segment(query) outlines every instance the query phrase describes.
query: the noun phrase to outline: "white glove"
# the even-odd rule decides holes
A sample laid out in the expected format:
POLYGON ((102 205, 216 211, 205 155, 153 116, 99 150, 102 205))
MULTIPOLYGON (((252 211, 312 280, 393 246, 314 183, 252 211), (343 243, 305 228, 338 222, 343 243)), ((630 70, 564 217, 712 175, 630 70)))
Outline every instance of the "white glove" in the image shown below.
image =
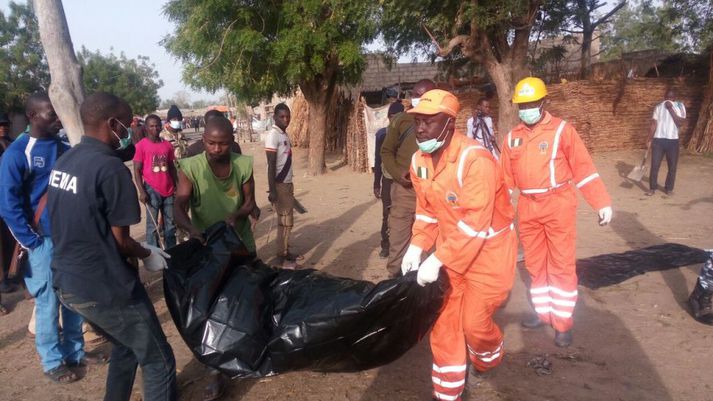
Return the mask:
POLYGON ((598 211, 599 221, 599 225, 602 226, 606 225, 611 222, 612 218, 613 212, 612 208, 609 206, 603 208, 598 211))
POLYGON ((417 281, 419 285, 424 286, 427 284, 435 282, 438 278, 439 272, 442 265, 442 262, 436 257, 434 253, 429 256, 420 266, 418 269, 417 281))
POLYGON ((148 244, 142 241, 141 246, 150 251, 150 255, 142 259, 145 268, 151 272, 155 272, 163 270, 167 268, 167 263, 166 259, 170 259, 170 255, 165 252, 159 248, 148 244))
POLYGON ((419 266, 421 262, 422 248, 410 244, 402 260, 401 269, 403 276, 410 271, 418 270, 419 266))

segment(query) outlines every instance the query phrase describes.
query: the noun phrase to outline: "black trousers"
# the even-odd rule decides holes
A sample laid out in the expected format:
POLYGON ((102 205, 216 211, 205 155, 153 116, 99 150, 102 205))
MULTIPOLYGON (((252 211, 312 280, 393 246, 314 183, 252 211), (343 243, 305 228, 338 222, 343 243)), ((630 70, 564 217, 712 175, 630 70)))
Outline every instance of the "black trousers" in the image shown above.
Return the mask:
POLYGON ((96 326, 109 338, 113 345, 107 376, 104 401, 129 401, 132 397, 132 391, 137 367, 141 365, 143 382, 143 401, 177 401, 175 360, 172 350, 166 339, 152 303, 143 287, 139 288, 134 298, 128 305, 105 304, 84 299, 79 296, 67 293, 61 290, 56 291, 62 304, 81 315, 96 326))
POLYGON ((381 194, 382 208, 382 215, 381 238, 381 248, 388 251, 390 246, 388 231, 388 222, 389 210, 391 206, 391 187, 393 180, 385 178, 382 178, 381 194))
POLYGON ((654 138, 652 144, 651 168, 650 173, 650 190, 654 190, 658 189, 657 181, 659 170, 663 157, 666 156, 668 171, 665 184, 665 192, 672 192, 674 188, 677 164, 679 155, 679 139, 672 139, 654 138))

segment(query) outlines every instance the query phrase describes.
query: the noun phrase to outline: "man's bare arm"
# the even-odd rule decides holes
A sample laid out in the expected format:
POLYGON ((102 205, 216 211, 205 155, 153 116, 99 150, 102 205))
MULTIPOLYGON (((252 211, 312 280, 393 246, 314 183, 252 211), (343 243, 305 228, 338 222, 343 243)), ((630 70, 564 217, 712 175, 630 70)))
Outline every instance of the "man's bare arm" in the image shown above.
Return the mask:
POLYGON ((231 225, 235 225, 237 219, 245 218, 251 214, 255 207, 255 200, 253 191, 254 189, 254 179, 252 174, 248 181, 247 181, 241 185, 241 189, 243 194, 243 202, 241 206, 233 213, 227 217, 226 222, 231 225))
POLYGON ((191 196, 192 196, 193 185, 192 183, 183 172, 179 171, 177 176, 179 177, 174 206, 174 219, 177 226, 187 231, 191 237, 202 239, 202 232, 195 227, 191 222, 188 216, 188 208, 191 196))
POLYGON ((675 125, 679 127, 685 122, 685 118, 679 117, 675 110, 674 109, 673 104, 670 100, 666 102, 666 107, 673 120, 675 125))
POLYGON ((148 203, 148 196, 145 190, 143 182, 143 178, 142 173, 143 163, 139 161, 133 161, 134 171, 134 178, 135 184, 137 188, 139 199, 141 203, 148 203))
POLYGON ((121 255, 125 257, 131 257, 146 258, 152 252, 142 246, 132 238, 130 236, 129 226, 112 226, 111 228, 112 234, 117 244, 118 249, 121 255))

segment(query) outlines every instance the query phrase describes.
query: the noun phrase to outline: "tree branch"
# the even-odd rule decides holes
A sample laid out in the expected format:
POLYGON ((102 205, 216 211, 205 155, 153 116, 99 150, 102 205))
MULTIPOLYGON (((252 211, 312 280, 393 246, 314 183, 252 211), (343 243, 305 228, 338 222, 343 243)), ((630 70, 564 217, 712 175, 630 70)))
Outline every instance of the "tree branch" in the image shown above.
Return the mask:
POLYGON ((626 0, 624 0, 616 6, 608 13, 596 21, 592 23, 592 29, 596 28, 599 25, 606 22, 611 17, 618 11, 623 7, 626 5, 626 0))
MULTIPOLYGON (((460 46, 464 49, 466 48, 466 45, 470 38, 468 35, 458 35, 449 40, 449 41, 445 48, 440 46, 439 42, 435 38, 424 24, 422 24, 422 27, 430 38, 437 48, 437 55, 441 57, 446 57, 453 52, 454 49, 460 46)), ((464 55, 468 52, 464 50, 464 55)))
POLYGON ((238 20, 239 19, 235 19, 229 24, 224 33, 220 45, 218 53, 215 56, 208 64, 200 67, 200 69, 205 69, 210 67, 211 66, 219 59, 223 49, 227 35, 231 31, 232 27, 238 20))

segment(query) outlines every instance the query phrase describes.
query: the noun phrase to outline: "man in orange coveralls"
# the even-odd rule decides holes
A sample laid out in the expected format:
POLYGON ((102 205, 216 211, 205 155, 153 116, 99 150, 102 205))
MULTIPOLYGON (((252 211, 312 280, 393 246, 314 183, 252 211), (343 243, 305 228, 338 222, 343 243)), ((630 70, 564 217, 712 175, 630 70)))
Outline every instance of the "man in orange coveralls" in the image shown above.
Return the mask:
POLYGON ((442 311, 433 328, 430 339, 433 356, 432 378, 435 400, 460 400, 465 383, 467 360, 469 356, 475 369, 482 372, 499 365, 503 356, 503 334, 491 317, 506 298, 513 285, 517 244, 513 224, 514 210, 498 164, 490 152, 475 141, 455 130, 455 122, 460 106, 456 97, 449 92, 436 89, 425 93, 416 107, 407 112, 415 115, 416 138, 420 150, 414 154, 409 175, 417 196, 416 214, 411 243, 402 261, 402 273, 418 269, 417 281, 421 286, 436 281, 441 267, 445 269, 451 285, 442 311), (429 252, 435 246, 435 251, 421 263, 423 251, 429 252))
POLYGON ((611 200, 590 156, 581 139, 572 125, 544 111, 544 103, 547 92, 544 82, 538 78, 529 77, 520 81, 516 86, 512 101, 519 106, 519 116, 522 121, 508 135, 502 148, 501 162, 507 187, 519 189, 518 214, 519 233, 525 254, 525 264, 531 278, 530 297, 537 316, 523 320, 522 325, 528 328, 535 328, 547 323, 556 330, 555 344, 560 347, 568 347, 572 341, 572 316, 578 294, 575 260, 576 216, 577 199, 575 187, 579 189, 588 203, 598 212, 600 225, 607 225, 612 219, 611 200))

